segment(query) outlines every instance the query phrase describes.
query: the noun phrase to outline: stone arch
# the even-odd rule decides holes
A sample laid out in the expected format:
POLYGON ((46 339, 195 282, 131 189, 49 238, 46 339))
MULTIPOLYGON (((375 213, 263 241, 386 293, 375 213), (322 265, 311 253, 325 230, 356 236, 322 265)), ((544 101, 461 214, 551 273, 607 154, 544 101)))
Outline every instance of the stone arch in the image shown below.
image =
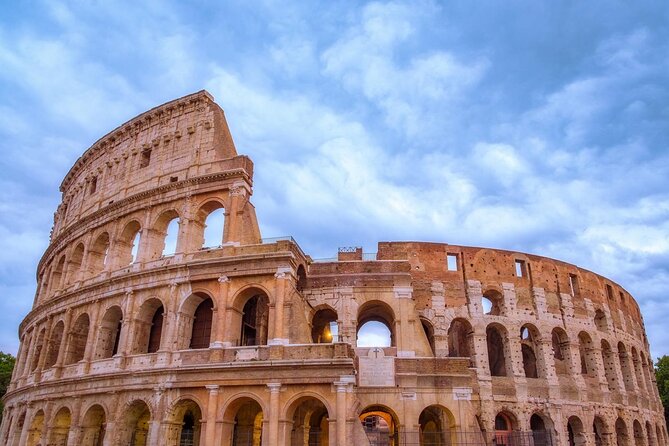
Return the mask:
POLYGON ((641 424, 636 418, 633 422, 633 427, 634 445, 637 446, 644 446, 645 435, 644 434, 643 428, 641 424))
POLYGON ((105 409, 99 404, 94 404, 87 409, 81 423, 81 446, 102 446, 106 431, 107 418, 105 409))
POLYGON ((198 446, 200 443, 200 438, 202 429, 201 422, 203 415, 201 405, 194 399, 187 397, 182 397, 173 404, 168 416, 168 428, 166 437, 164 443, 170 446, 198 446))
POLYGON ((64 281, 64 277, 66 261, 66 256, 63 254, 56 263, 53 269, 51 274, 50 287, 49 294, 52 294, 56 291, 60 290, 65 285, 64 281))
POLYGON ((598 331, 607 332, 608 330, 608 325, 606 316, 603 310, 599 309, 597 309, 595 313, 594 319, 594 323, 598 331))
POLYGON ((432 323, 426 318, 420 316, 420 322, 429 345, 433 356, 436 356, 436 350, 434 332, 434 327, 432 323))
POLYGON ((290 428, 287 430, 290 436, 290 441, 285 443, 290 445, 299 446, 309 444, 328 445, 330 440, 331 434, 329 428, 330 410, 322 398, 313 394, 306 395, 302 393, 295 397, 287 404, 286 415, 290 428))
POLYGON ((607 440, 606 439, 610 436, 610 432, 608 426, 603 417, 595 416, 593 420, 593 431, 595 446, 605 446, 607 440))
POLYGON ((31 361, 30 368, 30 372, 35 371, 39 364, 39 361, 42 354, 45 354, 45 343, 46 329, 43 327, 39 332, 36 338, 35 345, 33 349, 33 355, 31 361))
POLYGON ((586 440, 585 433, 582 422, 579 417, 575 416, 570 416, 567 421, 567 437, 569 446, 586 446, 586 440))
POLYGON ((636 379, 639 389, 646 391, 646 384, 643 375, 639 356, 636 348, 632 345, 631 352, 631 356, 634 370, 636 379))
POLYGON ((658 445, 661 445, 663 441, 662 442, 663 437, 663 433, 659 424, 656 424, 655 428, 655 432, 658 445))
POLYGON ((602 360, 604 367, 605 376, 607 380, 608 387, 610 391, 618 390, 617 375, 617 368, 616 364, 615 357, 609 344, 607 340, 603 339, 601 341, 601 350, 602 360))
POLYGON ((50 435, 48 441, 49 445, 60 446, 65 446, 67 443, 71 425, 71 413, 69 408, 65 407, 61 407, 56 413, 51 423, 50 435))
POLYGON ((618 355, 626 391, 630 392, 634 391, 634 379, 630 364, 630 357, 627 352, 625 345, 621 342, 619 342, 617 347, 618 349, 618 355))
POLYGON ((40 276, 39 281, 39 291, 38 295, 40 300, 47 298, 49 290, 49 286, 51 282, 51 277, 52 265, 48 265, 50 266, 45 267, 44 273, 40 276))
POLYGON ((570 343, 569 338, 565 330, 560 327, 556 327, 551 331, 552 342, 552 346, 555 370, 557 375, 563 375, 565 376, 570 374, 570 343))
POLYGON ((117 252, 118 266, 121 267, 125 267, 134 263, 137 261, 138 251, 141 235, 141 225, 138 221, 133 219, 125 225, 115 244, 115 251, 117 252))
POLYGON ((649 370, 649 365, 646 357, 643 351, 641 350, 639 351, 640 357, 642 373, 646 386, 647 393, 652 396, 653 392, 653 386, 651 376, 651 370, 653 370, 652 364, 649 370))
POLYGON ((178 242, 180 217, 178 212, 173 209, 169 209, 162 212, 157 218, 152 226, 149 246, 151 259, 157 259, 166 256, 170 256, 176 253, 178 242))
POLYGON ((451 323, 448 330, 448 345, 449 357, 467 357, 472 358, 474 351, 474 331, 470 322, 463 318, 455 318, 451 323))
POLYGON ((356 334, 357 340, 356 345, 373 347, 396 346, 396 340, 394 331, 395 323, 395 315, 393 310, 387 303, 377 300, 372 300, 366 302, 359 307, 357 318, 357 329, 356 334), (377 329, 384 333, 383 325, 387 331, 376 339, 368 338, 364 337, 373 325, 378 325, 377 329), (360 338, 361 330, 363 335, 362 343, 360 338), (370 345, 372 344, 384 344, 382 345, 370 345))
POLYGON ((103 359, 110 358, 118 353, 123 319, 123 312, 120 306, 116 305, 111 305, 105 312, 99 325, 98 334, 95 352, 95 359, 103 359))
POLYGON ((520 339, 523 367, 526 378, 536 378, 545 377, 545 366, 542 364, 540 355, 537 354, 540 348, 539 344, 541 337, 539 330, 533 324, 524 324, 520 330, 520 339))
POLYGON ((260 446, 264 435, 265 415, 265 411, 259 400, 255 395, 247 394, 234 396, 225 407, 224 416, 224 422, 226 424, 223 435, 223 444, 227 444, 231 441, 231 446, 260 446))
MULTIPOLYGON (((16 421, 16 428, 14 429, 14 433, 11 438, 8 438, 7 445, 10 446, 20 446, 19 441, 20 443, 21 434, 24 428, 26 422, 27 412, 25 409, 20 412, 16 421)), ((11 423, 9 424, 7 435, 11 434, 10 433, 11 427, 11 423)))
POLYGON ((195 292, 186 298, 181 306, 179 313, 179 324, 178 349, 200 349, 209 348, 211 338, 213 323, 214 302, 212 298, 209 294, 202 292, 195 292))
POLYGON ((55 365, 57 361, 63 336, 64 336, 64 324, 62 320, 59 320, 52 329, 49 338, 47 346, 45 362, 44 363, 44 367, 47 368, 51 367, 55 365))
POLYGON ((359 419, 367 436, 371 444, 378 444, 383 445, 388 444, 395 445, 399 444, 399 429, 400 425, 398 416, 392 409, 387 406, 378 404, 368 406, 361 411, 359 415, 359 419))
POLYGON ((311 329, 312 342, 317 343, 323 343, 338 342, 339 338, 338 337, 339 330, 338 323, 338 314, 334 309, 326 305, 319 308, 314 314, 312 318, 311 329))
POLYGON ((496 414, 494 421, 494 436, 496 444, 501 445, 509 445, 513 440, 513 432, 519 429, 517 417, 511 412, 507 410, 502 410, 496 414))
POLYGON ((234 310, 232 314, 232 318, 230 330, 232 333, 237 332, 239 336, 236 343, 241 346, 266 345, 268 337, 269 313, 269 308, 272 302, 269 292, 259 285, 254 284, 245 287, 236 294, 232 301, 234 310))
POLYGON ((440 405, 431 405, 422 409, 418 420, 420 435, 420 445, 441 445, 456 444, 455 441, 457 440, 455 418, 450 410, 440 405))
POLYGON ((540 412, 534 412, 530 417, 529 424, 533 442, 532 443, 533 446, 548 446, 552 445, 552 434, 553 423, 549 416, 540 412))
POLYGON ((136 399, 126 404, 122 412, 122 418, 118 424, 118 432, 116 444, 120 444, 132 446, 145 446, 149 444, 149 427, 152 415, 149 405, 144 401, 140 399, 136 399))
POLYGON ((110 240, 109 232, 104 231, 97 236, 94 241, 89 247, 87 255, 87 268, 89 276, 95 276, 104 270, 108 263, 110 240))
POLYGON ((70 256, 67 268, 66 277, 65 279, 67 284, 70 284, 78 281, 82 279, 81 275, 85 250, 84 242, 79 242, 74 248, 70 256))
POLYGON ((133 348, 133 353, 137 354, 146 353, 156 353, 160 348, 162 339, 164 320, 164 306, 160 299, 153 297, 143 302, 138 312, 137 318, 135 322, 135 336, 133 348))
POLYGON ((624 420, 620 417, 618 417, 615 423, 615 430, 617 446, 631 446, 629 442, 629 436, 626 424, 624 420))
POLYGON ((657 446, 657 441, 654 437, 653 429, 651 424, 648 420, 645 423, 645 429, 647 437, 647 445, 650 446, 657 446))
POLYGON ((65 364, 67 365, 76 363, 84 359, 85 352, 87 346, 90 327, 90 319, 87 313, 83 313, 78 316, 71 328, 69 335, 65 359, 65 364))
POLYGON ((483 313, 487 315, 503 315, 505 307, 504 304, 504 297, 502 292, 494 288, 490 288, 485 291, 482 295, 482 305, 483 313))
POLYGON ((296 288, 299 292, 303 291, 307 284, 307 277, 306 270, 304 265, 300 264, 297 269, 296 272, 296 288))
POLYGON ((225 207, 224 203, 216 199, 210 199, 201 205, 196 214, 195 225, 195 229, 191 235, 195 241, 196 247, 202 249, 211 248, 215 248, 221 246, 225 240, 225 207))
POLYGON ((27 441, 26 446, 37 446, 41 444, 43 440, 42 435, 45 425, 45 415, 44 411, 40 409, 36 412, 31 421, 30 427, 29 428, 27 441))
POLYGON ((597 374, 597 363, 594 354, 594 345, 592 339, 588 333, 584 331, 581 331, 578 336, 579 344, 580 366, 581 374, 595 377, 597 374))
POLYGON ((495 323, 487 325, 486 332, 487 350, 489 367, 491 376, 514 376, 511 367, 511 361, 508 340, 508 334, 505 328, 501 324, 495 323))

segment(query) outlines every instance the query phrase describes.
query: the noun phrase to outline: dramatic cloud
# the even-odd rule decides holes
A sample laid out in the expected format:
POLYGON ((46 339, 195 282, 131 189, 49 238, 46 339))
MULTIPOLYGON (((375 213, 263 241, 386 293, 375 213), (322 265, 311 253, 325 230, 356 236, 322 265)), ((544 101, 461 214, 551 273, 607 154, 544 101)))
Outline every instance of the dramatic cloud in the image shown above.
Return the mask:
POLYGON ((38 5, 15 5, 0 17, 0 247, 0 350, 17 351, 16 326, 33 304, 35 266, 47 244, 52 215, 59 201, 58 185, 70 166, 92 142, 127 119, 164 101, 207 87, 225 110, 239 151, 251 156, 256 164, 254 199, 264 237, 292 234, 313 257, 332 257, 338 246, 359 245, 374 252, 377 240, 432 240, 526 251, 563 259, 611 277, 636 296, 644 314, 654 355, 669 354, 669 334, 663 327, 669 308, 661 293, 669 287, 669 61, 669 23, 651 1, 615 7, 596 0, 568 8, 558 3, 526 4, 521 11, 510 3, 402 1, 375 2, 355 7, 334 2, 229 4, 194 7, 187 4, 159 2, 118 4, 49 2, 38 5))

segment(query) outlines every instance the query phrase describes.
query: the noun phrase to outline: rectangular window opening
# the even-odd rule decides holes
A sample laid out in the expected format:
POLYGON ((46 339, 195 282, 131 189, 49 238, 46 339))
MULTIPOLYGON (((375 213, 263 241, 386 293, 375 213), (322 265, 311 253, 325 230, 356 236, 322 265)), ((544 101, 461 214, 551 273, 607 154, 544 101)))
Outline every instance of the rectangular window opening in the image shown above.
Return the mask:
POLYGON ((96 192, 97 186, 97 177, 92 177, 90 184, 90 194, 94 194, 96 192))
POLYGON ((623 292, 621 290, 619 294, 621 303, 625 303, 625 297, 623 292))
POLYGON ((519 277, 527 277, 527 269, 526 262, 522 260, 515 260, 515 264, 516 276, 519 277))
POLYGON ((140 165, 139 167, 142 168, 146 167, 149 165, 151 157, 151 150, 149 149, 141 152, 140 165))
POLYGON ((614 300, 614 296, 612 287, 611 286, 611 285, 606 284, 606 290, 607 298, 610 300, 614 300))
POLYGON ((569 280, 571 291, 572 296, 578 296, 580 293, 578 278, 575 274, 569 274, 569 280))
POLYGON ((448 271, 457 271, 458 269, 458 258, 457 254, 447 254, 447 267, 448 271))

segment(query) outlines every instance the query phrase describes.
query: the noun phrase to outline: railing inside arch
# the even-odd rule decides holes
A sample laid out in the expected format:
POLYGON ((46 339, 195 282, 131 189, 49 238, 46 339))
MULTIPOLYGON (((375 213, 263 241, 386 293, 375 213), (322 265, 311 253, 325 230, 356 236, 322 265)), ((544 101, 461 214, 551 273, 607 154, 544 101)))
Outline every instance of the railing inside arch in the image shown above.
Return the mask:
POLYGON ((487 433, 478 431, 470 432, 453 430, 441 432, 427 432, 401 430, 392 434, 380 432, 366 432, 370 446, 492 446, 555 446, 551 432, 543 431, 519 432, 507 432, 487 433))

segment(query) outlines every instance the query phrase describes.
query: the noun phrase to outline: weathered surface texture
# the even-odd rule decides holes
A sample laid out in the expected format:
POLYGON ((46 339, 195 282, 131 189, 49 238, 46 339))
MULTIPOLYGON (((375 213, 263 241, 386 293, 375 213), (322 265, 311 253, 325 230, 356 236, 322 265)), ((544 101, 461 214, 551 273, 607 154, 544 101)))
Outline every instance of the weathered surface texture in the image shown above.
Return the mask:
POLYGON ((338 259, 314 261, 290 238, 262 240, 251 202, 253 165, 250 159, 237 153, 222 111, 204 91, 162 105, 127 122, 94 144, 74 165, 62 183, 63 201, 56 212, 51 242, 38 267, 34 307, 19 327, 21 345, 0 431, 0 443, 11 445, 96 445, 365 444, 379 431, 385 444, 449 444, 486 441, 510 442, 510 434, 549 432, 555 445, 667 445, 667 436, 639 305, 622 287, 604 277, 563 262, 523 253, 434 243, 381 242, 376 255, 366 256, 358 249, 340 250, 338 259), (390 347, 356 347, 357 330, 369 321, 384 324, 390 332, 390 347))

